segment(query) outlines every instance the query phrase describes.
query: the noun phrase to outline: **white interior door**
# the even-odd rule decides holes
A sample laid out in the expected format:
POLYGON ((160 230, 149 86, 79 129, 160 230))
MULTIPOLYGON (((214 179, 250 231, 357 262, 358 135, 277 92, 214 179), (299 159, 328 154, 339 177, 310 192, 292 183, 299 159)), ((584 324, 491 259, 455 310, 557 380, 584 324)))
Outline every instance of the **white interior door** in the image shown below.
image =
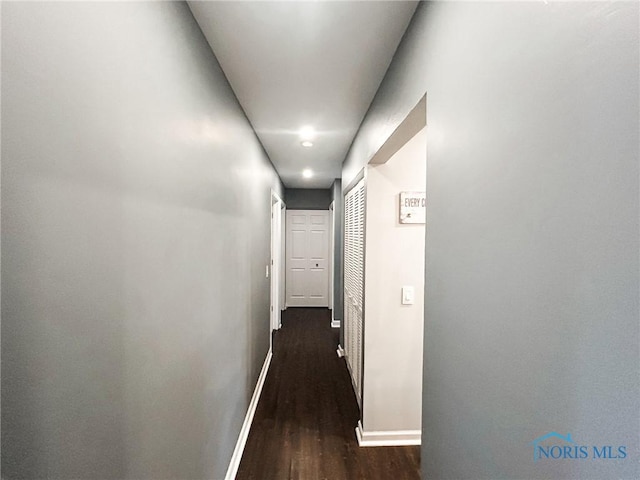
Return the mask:
POLYGON ((328 211, 316 210, 286 210, 286 307, 305 307, 309 306, 328 307, 329 303, 328 295, 329 287, 328 259, 329 245, 329 218, 328 211))

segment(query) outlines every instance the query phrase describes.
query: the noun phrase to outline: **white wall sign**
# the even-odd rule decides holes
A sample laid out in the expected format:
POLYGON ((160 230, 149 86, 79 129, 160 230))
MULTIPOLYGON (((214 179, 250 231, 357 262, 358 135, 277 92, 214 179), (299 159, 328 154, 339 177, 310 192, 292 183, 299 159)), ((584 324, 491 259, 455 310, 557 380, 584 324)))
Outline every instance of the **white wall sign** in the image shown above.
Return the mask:
POLYGON ((400 192, 400 202, 399 222, 402 224, 426 224, 426 192, 400 192))

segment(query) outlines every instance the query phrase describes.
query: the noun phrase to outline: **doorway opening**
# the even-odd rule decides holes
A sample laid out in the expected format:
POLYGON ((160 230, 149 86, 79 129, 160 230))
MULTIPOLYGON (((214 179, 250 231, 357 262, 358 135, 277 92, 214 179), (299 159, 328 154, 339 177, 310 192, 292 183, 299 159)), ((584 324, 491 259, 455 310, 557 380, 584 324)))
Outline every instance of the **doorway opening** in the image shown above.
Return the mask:
POLYGON ((360 409, 360 420, 356 429, 359 446, 419 445, 421 441, 422 371, 424 324, 424 285, 427 199, 426 194, 427 165, 426 94, 344 190, 345 206, 345 225, 344 234, 345 256, 344 292, 345 304, 344 351, 347 365, 360 409))

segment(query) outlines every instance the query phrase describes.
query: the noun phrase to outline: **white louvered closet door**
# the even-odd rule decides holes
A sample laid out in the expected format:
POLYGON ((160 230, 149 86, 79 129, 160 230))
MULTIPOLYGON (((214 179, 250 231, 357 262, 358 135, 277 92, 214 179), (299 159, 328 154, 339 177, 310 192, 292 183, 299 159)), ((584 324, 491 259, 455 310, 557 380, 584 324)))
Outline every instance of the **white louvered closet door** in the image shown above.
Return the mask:
POLYGON ((364 236, 364 216, 365 212, 364 183, 364 178, 347 193, 345 200, 345 277, 344 287, 345 293, 345 355, 358 401, 361 405, 362 383, 363 341, 363 316, 364 236))

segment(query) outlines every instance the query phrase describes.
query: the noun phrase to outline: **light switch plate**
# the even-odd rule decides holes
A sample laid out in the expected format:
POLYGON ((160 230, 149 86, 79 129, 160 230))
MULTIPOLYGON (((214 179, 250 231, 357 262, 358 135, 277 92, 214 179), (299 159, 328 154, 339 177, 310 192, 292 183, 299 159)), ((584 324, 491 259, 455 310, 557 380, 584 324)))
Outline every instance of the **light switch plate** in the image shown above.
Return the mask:
POLYGON ((403 286, 402 289, 402 304, 405 305, 413 305, 415 296, 414 293, 414 287, 412 286, 403 286))

